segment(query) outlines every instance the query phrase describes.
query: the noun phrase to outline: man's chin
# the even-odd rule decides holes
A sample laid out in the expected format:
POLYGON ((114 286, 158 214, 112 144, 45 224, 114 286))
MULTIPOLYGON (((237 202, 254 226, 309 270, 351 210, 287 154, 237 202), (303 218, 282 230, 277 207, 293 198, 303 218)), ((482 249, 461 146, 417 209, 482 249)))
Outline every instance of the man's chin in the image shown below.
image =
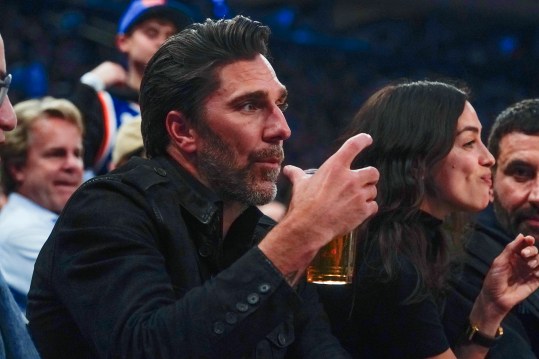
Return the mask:
POLYGON ((524 223, 519 226, 518 227, 518 232, 514 235, 518 235, 520 233, 527 235, 533 236, 536 240, 536 245, 538 245, 539 239, 539 226, 533 225, 531 225, 527 223, 524 223))
POLYGON ((270 181, 266 181, 263 185, 259 184, 256 189, 251 190, 251 203, 249 204, 256 205, 263 205, 268 203, 275 199, 277 192, 277 188, 275 183, 270 181))

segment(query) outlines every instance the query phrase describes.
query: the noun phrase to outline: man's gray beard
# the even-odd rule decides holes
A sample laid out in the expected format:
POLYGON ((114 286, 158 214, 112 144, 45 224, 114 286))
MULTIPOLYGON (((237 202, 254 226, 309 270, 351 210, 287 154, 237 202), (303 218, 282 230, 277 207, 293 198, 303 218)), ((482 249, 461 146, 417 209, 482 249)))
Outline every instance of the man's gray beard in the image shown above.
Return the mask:
MULTIPOLYGON (((204 137, 205 143, 198 153, 198 168, 200 175, 204 177, 214 192, 224 201, 235 201, 250 206, 262 205, 268 203, 276 197, 277 191, 276 181, 280 171, 278 170, 267 171, 264 175, 263 181, 267 182, 274 182, 270 189, 255 188, 256 178, 252 172, 252 162, 243 168, 237 168, 237 160, 226 143, 212 131, 206 128, 204 132, 204 137)), ((271 153, 283 151, 280 147, 271 149, 271 153)))

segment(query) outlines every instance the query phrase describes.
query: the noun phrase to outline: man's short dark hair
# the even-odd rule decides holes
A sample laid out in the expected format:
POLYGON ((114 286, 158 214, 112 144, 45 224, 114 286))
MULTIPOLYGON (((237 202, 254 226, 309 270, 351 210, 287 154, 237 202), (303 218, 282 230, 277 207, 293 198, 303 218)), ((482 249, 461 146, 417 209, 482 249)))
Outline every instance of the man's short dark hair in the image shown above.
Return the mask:
POLYGON ((268 53, 267 45, 271 29, 258 22, 242 16, 237 16, 232 19, 222 20, 207 19, 204 23, 196 23, 168 39, 155 54, 147 65, 141 85, 140 98, 142 121, 142 135, 148 157, 164 154, 169 143, 169 138, 165 126, 165 120, 167 113, 173 110, 180 111, 196 127, 198 122, 203 115, 206 100, 220 85, 217 73, 223 66, 241 60, 249 60, 260 54, 267 57, 268 53))
POLYGON ((528 135, 539 135, 539 99, 528 99, 516 103, 507 108, 498 115, 490 131, 488 142, 488 149, 493 155, 495 159, 497 159, 500 151, 499 144, 502 138, 509 133, 518 132, 528 135))

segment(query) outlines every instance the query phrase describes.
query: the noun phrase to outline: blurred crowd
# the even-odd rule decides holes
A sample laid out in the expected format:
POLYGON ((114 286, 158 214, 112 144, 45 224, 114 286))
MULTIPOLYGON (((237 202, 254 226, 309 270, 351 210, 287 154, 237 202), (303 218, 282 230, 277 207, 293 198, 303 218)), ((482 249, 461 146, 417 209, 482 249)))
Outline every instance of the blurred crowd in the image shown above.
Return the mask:
MULTIPOLYGON (((338 27, 332 1, 263 2, 211 0, 131 0, 128 8, 126 0, 3 0, 0 27, 0 169, 2 188, 0 227, 0 358, 31 358, 42 358, 101 357, 196 357, 417 358, 536 358, 539 351, 539 203, 538 78, 539 33, 534 23, 471 9, 442 8, 354 20, 354 25, 338 27), (318 277, 316 253, 330 273, 318 277), (345 248, 357 257, 342 268, 345 248), (353 284, 335 290, 321 284, 353 284)), ((352 2, 338 2, 358 11, 352 2)))
MULTIPOLYGON (((270 24, 274 22, 272 42, 272 55, 275 68, 291 94, 287 116, 294 135, 286 144, 287 162, 306 168, 318 166, 333 149, 335 140, 343 131, 353 112, 373 91, 390 81, 404 78, 457 80, 469 86, 480 118, 486 129, 500 110, 521 99, 539 96, 539 70, 535 65, 539 56, 539 27, 530 25, 494 21, 470 14, 432 14, 411 20, 385 20, 361 25, 345 33, 325 32, 324 24, 305 25, 302 37, 291 28, 283 29, 265 13, 230 6, 230 15, 241 13, 270 24)), ((127 2, 119 0, 66 2, 57 0, 26 1, 4 0, 2 6, 1 32, 10 45, 6 50, 6 58, 14 78, 10 94, 14 103, 25 99, 47 95, 62 97, 68 96, 81 75, 105 59, 119 60, 114 47, 116 20, 127 2)), ((198 8, 202 17, 213 17, 211 1, 200 1, 188 4, 198 8)))

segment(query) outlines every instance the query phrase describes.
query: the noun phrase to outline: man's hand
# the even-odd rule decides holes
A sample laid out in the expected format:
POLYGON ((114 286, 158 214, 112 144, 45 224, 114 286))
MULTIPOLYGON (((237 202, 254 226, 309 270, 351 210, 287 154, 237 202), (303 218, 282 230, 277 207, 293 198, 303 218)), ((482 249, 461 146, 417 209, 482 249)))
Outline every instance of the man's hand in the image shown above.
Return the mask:
POLYGON ((272 262, 285 276, 291 284, 295 284, 320 248, 333 238, 351 231, 376 212, 378 207, 375 201, 377 193, 376 186, 379 176, 378 170, 372 167, 355 170, 350 169, 352 161, 363 149, 372 143, 372 138, 365 134, 359 134, 347 140, 340 149, 323 164, 314 175, 306 175, 304 171, 296 167, 288 166, 284 167, 284 173, 290 180, 293 186, 292 197, 287 214, 258 246, 272 262))
POLYGON ((125 69, 119 64, 109 61, 104 61, 90 72, 100 79, 103 83, 105 88, 107 88, 113 85, 124 84, 127 80, 127 74, 125 69))

